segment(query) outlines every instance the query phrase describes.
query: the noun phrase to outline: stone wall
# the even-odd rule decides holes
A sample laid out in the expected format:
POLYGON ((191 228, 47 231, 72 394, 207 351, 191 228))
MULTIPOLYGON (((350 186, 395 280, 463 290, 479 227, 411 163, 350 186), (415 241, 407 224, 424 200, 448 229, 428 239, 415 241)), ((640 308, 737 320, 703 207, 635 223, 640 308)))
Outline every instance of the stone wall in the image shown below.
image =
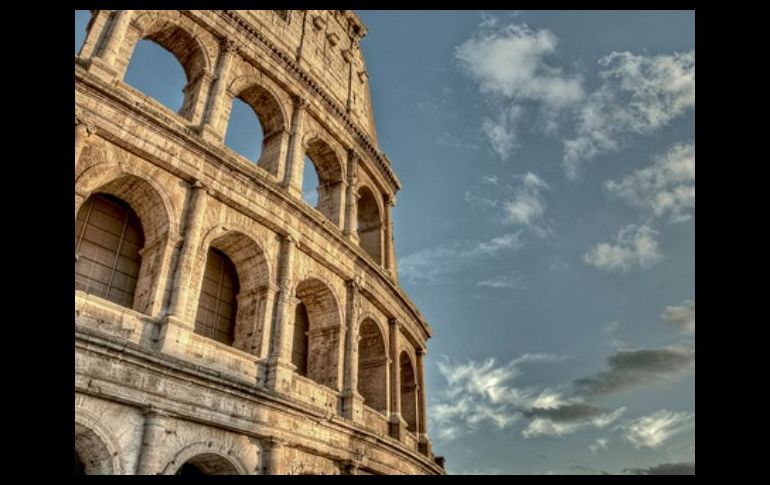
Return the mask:
MULTIPOLYGON (((108 193, 129 205, 140 221, 145 240, 132 305, 126 306, 76 289, 76 460, 87 474, 170 474, 194 471, 207 474, 351 474, 444 473, 434 460, 426 432, 424 406, 414 406, 417 425, 410 433, 401 414, 400 354, 410 355, 413 368, 420 365, 432 329, 398 285, 390 215, 400 183, 377 145, 360 42, 367 29, 351 11, 94 11, 84 45, 75 61, 75 216, 91 196, 108 193), (178 114, 122 82, 137 41, 144 39, 156 42, 176 56, 188 76, 184 104, 178 114), (239 283, 231 344, 214 341, 194 331, 209 249, 216 248, 233 263, 239 283), (255 164, 223 145, 232 100, 238 96, 253 108, 266 132, 262 155, 255 164), (291 362, 296 302, 304 302, 309 317, 307 376, 299 376, 291 362), (360 187, 373 194, 376 210, 369 199, 367 217, 380 227, 381 255, 372 255, 370 234, 362 247, 357 228, 360 187), (378 327, 382 340, 377 371, 357 371, 372 365, 369 354, 359 361, 359 329, 366 318, 378 327), (304 156, 310 156, 324 188, 318 208, 309 207, 300 197, 304 156), (376 417, 365 406, 359 389, 383 394, 376 417)), ((418 402, 425 403, 421 368, 415 368, 405 387, 419 391, 418 402)))

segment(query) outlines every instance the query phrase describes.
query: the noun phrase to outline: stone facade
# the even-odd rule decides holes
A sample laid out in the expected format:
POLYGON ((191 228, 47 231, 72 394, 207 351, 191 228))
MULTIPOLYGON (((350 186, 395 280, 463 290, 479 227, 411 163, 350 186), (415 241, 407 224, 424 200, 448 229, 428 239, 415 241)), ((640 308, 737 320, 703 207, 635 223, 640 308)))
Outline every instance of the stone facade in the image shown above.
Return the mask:
POLYGON ((423 360, 432 329, 398 284, 390 214, 400 185, 388 158, 378 148, 365 64, 358 44, 367 30, 353 11, 171 11, 93 10, 84 44, 75 59, 75 211, 76 221, 75 358, 75 471, 97 474, 444 474, 442 457, 434 457, 427 434, 423 360), (177 114, 122 81, 137 41, 148 38, 173 53, 187 74, 183 107, 177 114), (255 164, 223 144, 234 97, 252 106, 265 132, 261 156, 255 164), (221 262, 215 315, 227 335, 217 340, 201 330, 215 258, 221 262), (301 199, 304 157, 310 158, 319 177, 319 203, 314 209, 301 199), (218 313, 227 306, 226 290, 234 293, 231 313, 218 313), (124 219, 108 220, 112 209, 124 219))

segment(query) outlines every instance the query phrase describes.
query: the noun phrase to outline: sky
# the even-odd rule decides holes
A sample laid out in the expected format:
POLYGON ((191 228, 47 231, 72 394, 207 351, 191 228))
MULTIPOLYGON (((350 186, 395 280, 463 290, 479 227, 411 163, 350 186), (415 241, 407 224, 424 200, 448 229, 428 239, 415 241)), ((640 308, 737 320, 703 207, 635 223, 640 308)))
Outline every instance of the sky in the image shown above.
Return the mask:
MULTIPOLYGON (((694 125, 695 90, 694 11, 357 11, 369 30, 361 45, 366 60, 380 148, 388 155, 403 186, 392 214, 400 283, 433 327, 425 364, 429 428, 435 454, 445 456, 449 474, 652 474, 694 473, 695 400, 694 395, 695 340, 694 249, 695 154, 694 125)), ((185 75, 169 54, 148 42, 135 51, 144 61, 130 64, 126 82, 178 109, 185 75)), ((226 144, 253 160, 258 159, 258 121, 249 108, 235 106, 226 144)), ((75 12, 75 52, 81 46, 88 14, 75 12)), ((314 184, 312 169, 305 176, 304 196, 312 201, 314 184)))

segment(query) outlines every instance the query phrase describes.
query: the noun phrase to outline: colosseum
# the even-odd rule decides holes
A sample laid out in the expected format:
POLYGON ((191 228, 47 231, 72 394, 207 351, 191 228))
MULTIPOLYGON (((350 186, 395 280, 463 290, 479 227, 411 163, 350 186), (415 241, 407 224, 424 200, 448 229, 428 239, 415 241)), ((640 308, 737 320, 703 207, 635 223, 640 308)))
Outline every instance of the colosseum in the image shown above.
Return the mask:
POLYGON ((92 10, 84 42, 75 60, 75 474, 444 474, 443 458, 434 456, 428 436, 423 364, 432 328, 398 284, 391 213, 401 186, 386 155, 378 147, 365 64, 359 45, 368 30, 354 11, 176 11, 92 10), (124 82, 134 49, 140 40, 152 41, 175 56, 186 75, 182 108, 177 113, 124 82), (250 160, 224 145, 234 99, 251 106, 263 129, 259 160, 250 160), (319 179, 316 207, 302 200, 304 163, 309 159, 319 179))

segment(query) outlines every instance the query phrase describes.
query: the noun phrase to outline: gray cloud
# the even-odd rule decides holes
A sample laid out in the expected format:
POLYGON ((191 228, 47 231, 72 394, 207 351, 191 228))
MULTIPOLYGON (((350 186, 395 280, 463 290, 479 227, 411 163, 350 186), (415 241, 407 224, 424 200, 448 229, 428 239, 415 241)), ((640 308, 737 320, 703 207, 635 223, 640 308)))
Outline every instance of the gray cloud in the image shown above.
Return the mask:
POLYGON ((576 380, 575 384, 580 393, 587 396, 594 396, 603 395, 656 380, 665 380, 674 378, 694 368, 695 358, 695 349, 684 347, 668 347, 655 349, 620 350, 608 358, 609 370, 584 378, 576 380))
POLYGON ((635 475, 695 475, 695 462, 691 463, 665 463, 643 469, 636 468, 634 469, 624 469, 624 472, 635 475))

